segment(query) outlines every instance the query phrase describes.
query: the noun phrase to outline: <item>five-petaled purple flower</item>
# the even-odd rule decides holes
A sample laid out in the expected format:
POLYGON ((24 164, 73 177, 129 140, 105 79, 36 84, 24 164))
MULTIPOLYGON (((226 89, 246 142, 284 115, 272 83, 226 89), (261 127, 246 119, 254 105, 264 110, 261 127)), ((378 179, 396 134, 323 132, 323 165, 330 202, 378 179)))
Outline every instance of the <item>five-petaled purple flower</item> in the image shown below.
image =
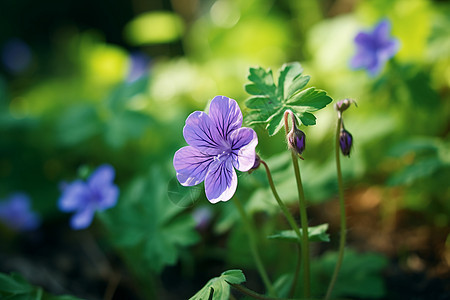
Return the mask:
POLYGON ((31 210, 30 199, 26 194, 20 193, 16 193, 11 195, 4 201, 0 202, 0 221, 1 221, 10 228, 17 231, 28 231, 36 229, 40 224, 40 219, 38 215, 31 210))
POLYGON ((255 148, 258 142, 257 136, 254 130, 250 128, 242 127, 242 113, 236 101, 224 96, 216 96, 211 102, 208 114, 198 111, 193 112, 187 119, 183 132, 184 138, 189 145, 178 150, 174 155, 173 164, 177 174, 178 181, 185 186, 191 186, 196 185, 204 181, 207 199, 212 203, 229 200, 235 192, 237 185, 237 177, 235 169, 245 172, 251 169, 255 162, 255 148))
POLYGON ((357 34, 354 40, 357 48, 357 52, 350 62, 351 67, 356 69, 363 68, 367 70, 372 77, 379 74, 386 61, 395 55, 399 49, 399 44, 398 40, 390 37, 390 23, 386 18, 378 23, 372 32, 361 32, 357 34))
POLYGON ((70 224, 73 229, 82 229, 86 228, 91 224, 95 211, 102 211, 112 207, 116 204, 119 193, 119 190, 117 186, 113 184, 115 173, 114 168, 111 166, 106 164, 97 168, 90 176, 86 182, 79 179, 62 187, 62 194, 59 200, 58 205, 60 210, 66 212, 75 212, 70 221, 70 224))

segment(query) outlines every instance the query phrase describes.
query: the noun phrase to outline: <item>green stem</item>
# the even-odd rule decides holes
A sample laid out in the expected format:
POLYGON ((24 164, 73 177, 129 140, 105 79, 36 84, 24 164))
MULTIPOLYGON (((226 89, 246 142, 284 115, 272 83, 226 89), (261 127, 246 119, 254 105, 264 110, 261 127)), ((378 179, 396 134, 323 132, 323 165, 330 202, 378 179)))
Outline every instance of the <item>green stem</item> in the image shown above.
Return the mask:
MULTIPOLYGON (((299 200, 299 206, 301 222, 302 233, 301 252, 303 264, 303 273, 304 295, 305 299, 310 297, 310 275, 309 252, 308 225, 307 213, 306 208, 306 203, 300 172, 298 161, 298 155, 293 151, 291 151, 291 155, 294 169, 294 172, 297 184, 297 188, 299 200)), ((286 136, 289 132, 288 118, 287 117, 289 113, 292 118, 292 127, 296 126, 295 123, 295 118, 293 114, 290 110, 286 110, 284 114, 286 136)))
POLYGON ((271 173, 269 168, 266 162, 262 160, 261 159, 261 164, 264 166, 266 171, 269 184, 271 188, 273 194, 277 202, 285 216, 288 222, 292 228, 295 232, 300 241, 302 239, 302 235, 292 215, 289 211, 285 204, 282 201, 279 196, 275 187, 271 173))
POLYGON ((257 248, 255 231, 242 205, 236 197, 232 197, 233 200, 238 210, 245 225, 249 239, 250 249, 252 252, 255 263, 258 270, 266 288, 270 295, 275 296, 276 293, 265 269, 260 256, 257 248))
POLYGON ((297 282, 299 274, 301 267, 301 245, 298 245, 297 248, 298 253, 298 257, 296 267, 294 274, 294 278, 293 279, 291 288, 289 293, 289 297, 293 297, 295 293, 296 285, 295 283, 297 282))
POLYGON ((339 196, 341 225, 340 223, 340 240, 339 247, 338 258, 325 298, 325 300, 329 299, 337 279, 338 274, 343 261, 344 251, 346 240, 346 217, 345 204, 343 190, 343 182, 341 169, 339 147, 339 141, 340 131, 342 124, 342 120, 339 116, 336 132, 336 144, 335 148, 336 164, 338 184, 339 196))

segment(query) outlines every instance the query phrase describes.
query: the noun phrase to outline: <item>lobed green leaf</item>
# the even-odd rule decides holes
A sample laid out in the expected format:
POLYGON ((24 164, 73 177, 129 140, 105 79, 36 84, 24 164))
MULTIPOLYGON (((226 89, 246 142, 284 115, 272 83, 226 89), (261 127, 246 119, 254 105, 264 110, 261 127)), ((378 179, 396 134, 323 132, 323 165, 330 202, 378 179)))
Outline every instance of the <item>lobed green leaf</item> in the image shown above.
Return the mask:
POLYGON ((254 83, 245 89, 250 89, 252 95, 266 95, 270 97, 276 98, 276 87, 274 83, 273 78, 272 72, 270 69, 267 71, 260 67, 258 68, 250 68, 250 74, 247 78, 254 83))
POLYGON ((309 88, 294 94, 287 100, 287 104, 295 106, 305 107, 310 111, 318 110, 324 107, 333 100, 327 95, 325 91, 313 88, 309 88))
POLYGON ((199 291, 193 296, 188 300, 228 300, 230 296, 230 284, 239 284, 245 282, 246 278, 241 270, 230 270, 222 273, 220 277, 216 277, 208 281, 208 283, 199 291))
MULTIPOLYGON (((328 230, 328 224, 326 223, 317 226, 313 226, 308 228, 308 240, 312 242, 329 242, 330 240, 329 234, 325 232, 328 230)), ((300 242, 297 235, 294 230, 285 230, 273 235, 267 237, 270 239, 273 239, 285 241, 298 243, 300 242)), ((302 234, 302 231, 299 232, 302 234)))
POLYGON ((246 100, 245 104, 250 110, 249 115, 246 119, 247 124, 251 125, 261 123, 266 123, 266 128, 270 136, 275 135, 283 126, 283 115, 286 110, 290 109, 294 114, 297 120, 306 126, 316 124, 316 117, 310 113, 323 108, 333 100, 324 91, 311 87, 302 91, 309 81, 310 77, 302 74, 303 69, 299 62, 291 62, 283 65, 279 72, 278 81, 278 85, 275 85, 271 70, 265 70, 261 67, 257 68, 250 68, 248 79, 253 82, 245 86, 246 91, 254 96, 246 100))

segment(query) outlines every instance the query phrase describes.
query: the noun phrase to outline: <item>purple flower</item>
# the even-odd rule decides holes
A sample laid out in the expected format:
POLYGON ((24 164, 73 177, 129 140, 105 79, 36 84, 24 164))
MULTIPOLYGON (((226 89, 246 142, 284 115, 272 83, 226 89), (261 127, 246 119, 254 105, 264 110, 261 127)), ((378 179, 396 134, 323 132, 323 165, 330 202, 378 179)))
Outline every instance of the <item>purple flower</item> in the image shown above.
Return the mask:
POLYGON ((114 168, 109 165, 102 165, 95 170, 85 182, 79 179, 62 187, 63 191, 58 203, 59 209, 65 212, 75 212, 70 221, 70 224, 73 229, 82 229, 86 228, 91 224, 95 211, 102 211, 108 208, 115 206, 119 193, 118 187, 113 184, 115 173, 114 168))
POLYGON ((354 40, 357 48, 357 52, 350 62, 351 67, 355 69, 363 68, 367 70, 371 76, 378 75, 386 61, 395 55, 399 49, 399 44, 398 40, 390 37, 390 22, 386 19, 379 22, 374 29, 373 32, 362 32, 358 33, 354 40))
POLYGON ((234 168, 240 171, 245 172, 251 169, 255 162, 255 148, 258 142, 257 136, 254 129, 242 127, 242 113, 236 101, 224 96, 216 96, 210 103, 209 115, 203 112, 195 111, 187 118, 183 133, 185 140, 189 145, 178 150, 174 155, 173 164, 177 174, 178 181, 184 186, 193 186, 205 181, 205 189, 208 200, 212 203, 229 200, 235 192, 237 185, 237 176, 234 168))
POLYGON ((31 210, 30 200, 28 196, 22 193, 17 193, 10 196, 4 201, 0 203, 0 220, 6 225, 10 228, 17 231, 28 231, 36 229, 40 224, 40 219, 38 215, 31 210))
POLYGON ((2 61, 6 68, 12 73, 17 74, 22 72, 27 69, 30 64, 32 60, 32 55, 31 51, 29 47, 25 42, 20 39, 16 38, 12 38, 6 42, 2 48, 1 55, 2 61))
POLYGON ((130 54, 130 66, 128 75, 126 81, 129 82, 133 82, 139 79, 143 76, 149 71, 150 59, 148 56, 143 53, 137 52, 130 54))
POLYGON ((212 218, 213 214, 210 208, 211 207, 201 206, 203 207, 196 208, 192 213, 192 215, 196 224, 196 228, 200 230, 202 230, 206 229, 210 222, 212 218))

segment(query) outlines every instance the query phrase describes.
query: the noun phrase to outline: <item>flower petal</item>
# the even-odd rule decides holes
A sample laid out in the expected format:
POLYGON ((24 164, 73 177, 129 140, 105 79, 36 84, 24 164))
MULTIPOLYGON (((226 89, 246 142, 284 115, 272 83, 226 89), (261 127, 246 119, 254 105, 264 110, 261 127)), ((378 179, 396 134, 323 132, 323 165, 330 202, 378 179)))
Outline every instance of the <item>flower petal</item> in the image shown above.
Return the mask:
POLYGON ((373 39, 371 35, 365 32, 360 32, 355 36, 354 40, 357 46, 364 49, 372 49, 373 47, 373 39))
POLYGON ((236 101, 227 97, 223 96, 216 96, 211 102, 209 111, 209 115, 212 121, 216 125, 219 134, 225 141, 231 132, 241 127, 242 125, 242 120, 243 120, 241 111, 236 101))
POLYGON ((388 41, 390 36, 390 28, 391 26, 389 20, 385 19, 384 19, 378 23, 374 29, 372 34, 373 38, 376 42, 376 44, 381 45, 388 41))
POLYGON ((89 206, 75 213, 72 217, 70 221, 71 228, 76 230, 83 229, 87 228, 92 222, 94 215, 94 210, 89 206))
POLYGON ((373 54, 368 52, 369 51, 361 51, 361 49, 358 53, 353 56, 350 62, 350 66, 354 69, 365 68, 372 63, 373 63, 374 59, 374 55, 373 54))
POLYGON ((223 138, 219 134, 216 127, 210 118, 205 112, 195 111, 186 119, 186 123, 183 130, 183 134, 186 141, 189 145, 196 148, 202 152, 207 154, 216 155, 223 151, 220 146, 223 145, 223 138))
POLYGON ((191 186, 196 185, 200 183, 204 180, 207 173, 210 165, 213 160, 213 156, 202 153, 198 149, 191 146, 187 146, 180 149, 176 152, 174 156, 173 163, 175 169, 177 173, 177 178, 181 185, 186 186, 191 186))
POLYGON ((388 60, 396 54, 400 47, 400 45, 399 41, 395 39, 391 39, 383 45, 383 47, 379 49, 377 55, 378 55, 378 59, 382 61, 386 61, 388 60))
POLYGON ((368 70, 369 75, 373 77, 380 73, 382 69, 384 66, 385 61, 381 61, 381 60, 375 58, 372 64, 366 66, 367 72, 368 70))
POLYGON ((205 187, 206 195, 208 199, 211 203, 216 203, 220 201, 228 201, 234 194, 236 190, 237 186, 237 176, 230 159, 216 159, 211 163, 206 176, 205 181, 205 187))
POLYGON ((106 164, 99 166, 90 176, 88 180, 88 184, 91 188, 96 187, 101 187, 107 185, 108 185, 113 182, 115 176, 115 172, 114 168, 110 165, 106 164))
POLYGON ((58 206, 61 211, 67 212, 76 210, 86 205, 89 195, 88 188, 87 184, 80 180, 76 180, 70 184, 66 185, 60 198, 59 197, 58 206))
POLYGON ((116 205, 119 193, 119 190, 117 186, 113 185, 109 185, 109 186, 103 188, 101 192, 101 197, 99 201, 97 202, 96 209, 100 211, 110 208, 116 205))
POLYGON ((256 133, 253 129, 244 127, 237 130, 233 131, 230 136, 230 140, 232 145, 233 162, 233 166, 238 170, 244 172, 250 170, 253 166, 255 162, 256 153, 255 152, 255 148, 258 143, 258 139, 256 133))

